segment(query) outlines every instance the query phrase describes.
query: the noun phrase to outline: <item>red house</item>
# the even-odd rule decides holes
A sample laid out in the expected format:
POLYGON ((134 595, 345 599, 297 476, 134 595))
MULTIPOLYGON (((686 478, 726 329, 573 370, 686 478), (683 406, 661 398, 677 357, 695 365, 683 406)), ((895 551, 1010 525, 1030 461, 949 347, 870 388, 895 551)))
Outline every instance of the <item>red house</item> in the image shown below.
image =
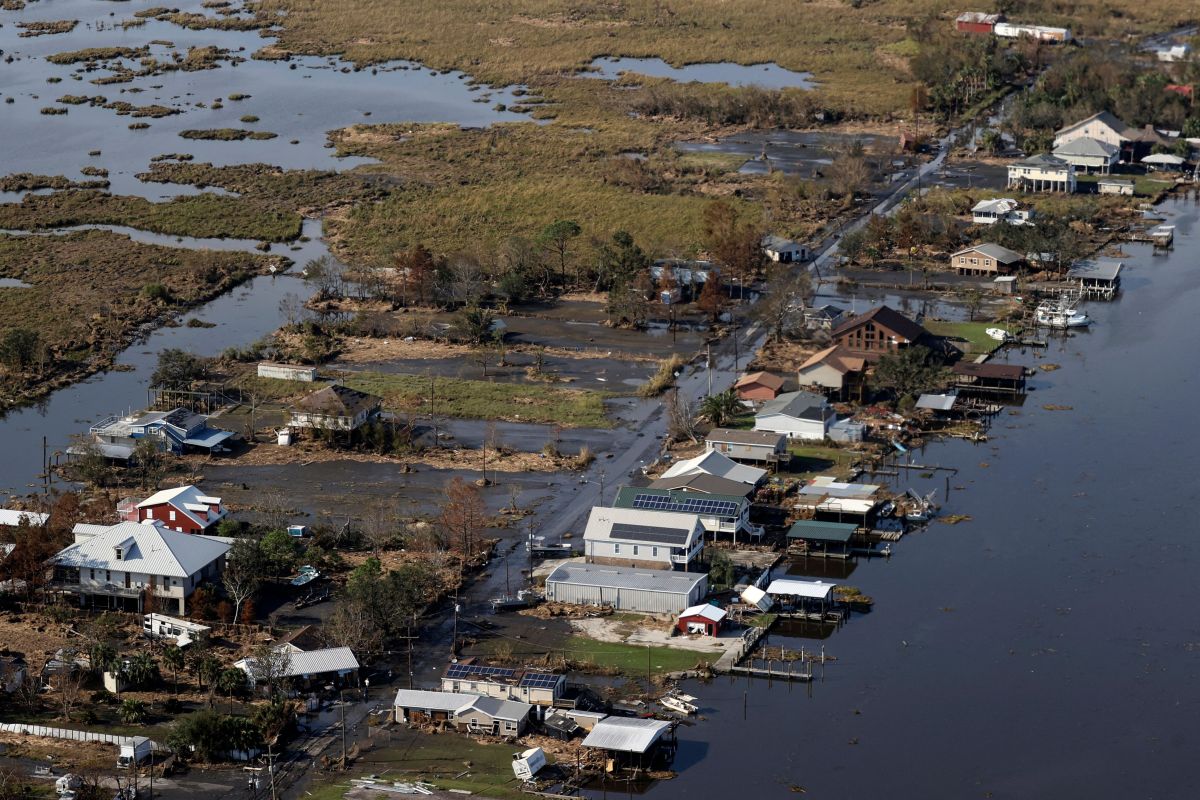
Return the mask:
POLYGON ((992 33, 996 23, 1004 21, 1004 16, 1000 14, 988 14, 981 12, 964 12, 956 18, 955 23, 956 31, 988 35, 992 33))
POLYGON ((783 378, 766 372, 755 372, 743 376, 733 385, 739 400, 760 401, 774 400, 782 390, 784 383, 783 378))
POLYGON ((153 521, 161 523, 167 529, 179 532, 197 534, 206 532, 227 516, 228 511, 221 506, 221 498, 205 495, 197 488, 189 485, 160 491, 134 506, 124 503, 118 507, 123 519, 136 522, 153 521))
POLYGON ((724 619, 727 615, 726 610, 710 604, 702 604, 685 609, 680 615, 677 622, 677 627, 680 633, 689 634, 700 634, 714 637, 718 636, 724 619))

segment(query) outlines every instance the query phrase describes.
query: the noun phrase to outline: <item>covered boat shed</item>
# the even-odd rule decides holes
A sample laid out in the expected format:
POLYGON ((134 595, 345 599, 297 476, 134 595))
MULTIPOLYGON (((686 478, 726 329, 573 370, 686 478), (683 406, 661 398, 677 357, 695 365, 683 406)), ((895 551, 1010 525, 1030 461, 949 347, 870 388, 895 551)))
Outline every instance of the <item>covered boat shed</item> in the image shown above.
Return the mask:
POLYGON ((774 579, 766 589, 767 594, 777 598, 784 598, 797 608, 806 609, 811 604, 819 605, 820 610, 823 614, 832 603, 832 592, 835 587, 834 583, 816 580, 801 580, 790 578, 774 579))
POLYGON ((1075 264, 1068 272, 1067 276, 1069 280, 1078 282, 1081 293, 1086 297, 1105 300, 1111 300, 1120 289, 1120 274, 1124 266, 1122 262, 1116 261, 1082 261, 1075 264))
POLYGON ((605 752, 610 770, 620 767, 650 768, 658 757, 674 751, 673 735, 668 741, 667 734, 673 731, 672 723, 660 720, 611 716, 598 721, 582 742, 583 747, 601 750, 605 752))
POLYGON ((952 368, 955 384, 960 393, 969 392, 984 394, 1024 394, 1026 385, 1025 368, 1020 365, 992 363, 957 362, 952 368))
POLYGON ((851 553, 850 542, 859 527, 853 523, 844 523, 814 520, 799 520, 792 525, 787 534, 788 544, 802 544, 807 555, 837 558, 848 558, 851 553))

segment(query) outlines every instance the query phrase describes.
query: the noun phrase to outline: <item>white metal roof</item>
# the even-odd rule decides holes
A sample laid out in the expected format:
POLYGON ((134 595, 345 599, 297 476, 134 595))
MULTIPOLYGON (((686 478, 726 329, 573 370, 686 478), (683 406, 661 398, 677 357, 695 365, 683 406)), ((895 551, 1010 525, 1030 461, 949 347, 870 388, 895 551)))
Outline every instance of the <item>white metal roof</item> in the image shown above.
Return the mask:
POLYGON ((750 605, 754 605, 764 612, 768 611, 774 604, 774 600, 765 592, 760 588, 756 586, 748 586, 740 595, 742 601, 750 605))
MULTIPOLYGON (((220 498, 204 495, 197 487, 189 485, 159 491, 137 504, 138 509, 168 504, 188 517, 199 526, 206 527, 216 520, 208 518, 209 504, 220 505, 220 498)), ((217 518, 224 516, 226 512, 222 510, 217 518)))
POLYGON ((103 524, 77 523, 74 527, 72 531, 75 537, 76 542, 89 537, 104 533, 112 526, 103 524))
POLYGON ((701 604, 686 609, 680 614, 680 618, 695 617, 701 617, 713 622, 719 622, 727 616, 727 612, 722 608, 709 604, 701 604))
POLYGON ((702 535, 704 529, 697 515, 640 508, 615 508, 596 506, 590 512, 584 535, 585 540, 608 540, 680 547, 686 550, 693 546, 696 536, 702 535), (614 531, 616 525, 623 526, 614 531), (654 533, 662 530, 662 535, 654 533))
POLYGON ((554 569, 547 578, 547 583, 565 583, 587 586, 651 591, 682 594, 689 594, 699 585, 707 581, 707 574, 661 570, 639 570, 592 564, 567 562, 554 569))
MULTIPOLYGON (((342 673, 358 669, 359 665, 350 648, 346 647, 329 648, 309 651, 299 651, 284 644, 275 649, 288 656, 287 666, 282 677, 300 677, 331 673, 342 673)), ((249 676, 254 677, 256 662, 254 658, 248 657, 235 662, 234 666, 246 672, 249 676)))
POLYGON ((924 409, 938 411, 948 411, 952 409, 957 399, 956 393, 942 394, 933 394, 927 393, 921 395, 917 401, 915 407, 919 409, 924 409))
POLYGON ((767 475, 767 471, 738 463, 716 451, 708 451, 694 458, 679 461, 672 465, 661 477, 670 478, 701 473, 709 474, 747 484, 754 485, 762 481, 767 475))
POLYGON ((434 711, 456 712, 471 707, 479 697, 475 695, 448 692, 404 689, 399 689, 396 694, 393 705, 400 708, 420 709, 434 711))
POLYGON ((1164 165, 1181 165, 1185 163, 1185 159, 1179 156, 1163 153, 1158 153, 1146 156, 1141 159, 1141 163, 1164 165))
POLYGON ((972 213, 978 213, 985 212, 997 214, 1006 214, 1018 208, 1018 204, 1016 200, 1008 198, 997 198, 988 200, 980 200, 972 209, 972 213))
POLYGON ((26 520, 28 524, 36 526, 44 524, 49 518, 49 514, 10 509, 0 509, 0 525, 11 526, 17 526, 22 523, 22 519, 26 520))
POLYGON ((110 569, 117 568, 123 571, 173 577, 189 577, 225 555, 229 548, 229 544, 212 537, 174 532, 156 525, 124 522, 65 548, 53 558, 56 565, 80 568, 110 569), (123 546, 122 559, 116 559, 115 547, 123 546))
POLYGON ((879 502, 869 499, 831 497, 818 504, 815 509, 823 511, 840 512, 858 514, 865 514, 871 511, 879 502))
POLYGON ((766 590, 769 595, 784 596, 791 596, 818 599, 824 599, 830 596, 835 584, 822 581, 811 581, 782 578, 773 580, 766 590))
POLYGON ((615 717, 610 716, 596 723, 592 730, 582 742, 582 746, 616 751, 644 753, 671 727, 669 722, 650 719, 615 717))

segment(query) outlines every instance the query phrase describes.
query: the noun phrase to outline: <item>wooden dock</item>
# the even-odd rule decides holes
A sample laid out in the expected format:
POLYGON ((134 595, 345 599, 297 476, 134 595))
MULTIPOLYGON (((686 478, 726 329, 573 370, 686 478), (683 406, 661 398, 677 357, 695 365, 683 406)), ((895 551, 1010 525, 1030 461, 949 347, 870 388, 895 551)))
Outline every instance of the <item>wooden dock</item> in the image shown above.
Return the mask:
POLYGON ((786 670, 771 666, 765 668, 749 666, 735 666, 730 669, 731 674, 762 678, 792 681, 809 682, 813 680, 810 664, 805 671, 792 670, 792 662, 788 661, 786 670))

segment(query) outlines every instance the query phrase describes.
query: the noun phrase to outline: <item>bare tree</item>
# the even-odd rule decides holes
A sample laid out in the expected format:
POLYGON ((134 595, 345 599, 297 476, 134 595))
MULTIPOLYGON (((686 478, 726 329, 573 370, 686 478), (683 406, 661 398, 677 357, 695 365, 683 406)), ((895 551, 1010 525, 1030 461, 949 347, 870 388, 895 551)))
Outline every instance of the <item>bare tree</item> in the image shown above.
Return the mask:
POLYGON ((360 518, 360 524, 363 535, 375 554, 394 545, 401 531, 399 516, 384 500, 380 499, 367 504, 360 518))
POLYGON ((222 580, 226 592, 235 605, 233 620, 239 620, 242 604, 256 593, 261 583, 265 567, 259 542, 250 538, 238 538, 234 543, 228 554, 222 580))
POLYGON ((669 420, 669 434, 676 440, 688 439, 693 442, 698 441, 696 426, 697 415, 694 404, 681 397, 677 389, 671 392, 667 401, 669 420))

